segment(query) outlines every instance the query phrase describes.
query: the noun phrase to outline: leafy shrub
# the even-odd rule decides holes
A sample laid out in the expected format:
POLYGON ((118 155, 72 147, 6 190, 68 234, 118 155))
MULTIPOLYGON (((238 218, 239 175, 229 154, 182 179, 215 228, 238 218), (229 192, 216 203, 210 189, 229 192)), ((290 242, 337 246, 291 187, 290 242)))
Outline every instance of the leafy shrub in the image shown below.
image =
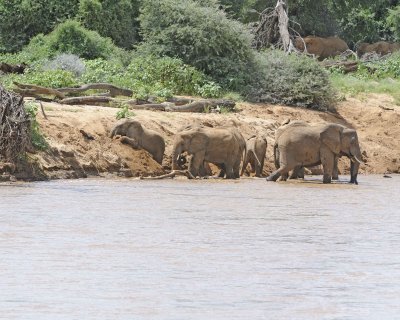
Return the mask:
POLYGON ((30 130, 31 136, 31 140, 34 147, 40 150, 46 150, 49 146, 45 138, 40 131, 40 127, 36 119, 37 114, 38 110, 38 106, 34 103, 30 102, 26 103, 25 104, 25 110, 29 116, 31 125, 30 130))
POLYGON ((139 39, 139 24, 137 20, 139 13, 139 1, 135 0, 81 0, 79 5, 78 18, 86 28, 96 31, 104 37, 109 37, 120 47, 132 49, 133 45, 137 43, 139 39))
POLYGON ((392 9, 389 9, 389 14, 386 20, 386 23, 390 29, 393 33, 397 41, 400 41, 400 5, 399 5, 392 9))
POLYGON ((75 16, 78 9, 79 0, 65 0, 61 1, 47 0, 26 0, 22 1, 8 0, 0 0, 0 52, 16 52, 29 42, 32 37, 40 33, 47 33, 54 29, 57 24, 75 16))
POLYGON ((296 55, 288 55, 278 50, 270 50, 259 54, 256 65, 258 71, 254 71, 254 76, 252 84, 247 93, 247 98, 254 101, 277 103, 302 106, 322 110, 326 110, 333 104, 333 93, 329 78, 328 73, 313 60, 307 57, 296 55))
POLYGON ((45 70, 64 70, 69 71, 78 77, 82 75, 85 70, 85 66, 84 62, 76 55, 72 54, 61 53, 63 54, 58 55, 53 59, 48 62, 44 67, 45 70))
POLYGON ((140 46, 140 51, 161 56, 179 57, 185 63, 190 65, 210 76, 224 87, 236 90, 242 87, 248 80, 247 73, 249 61, 253 61, 254 55, 250 46, 251 42, 251 36, 240 22, 228 19, 223 11, 219 10, 214 6, 206 7, 192 0, 183 1, 169 0, 144 0, 142 7, 140 19, 144 43, 140 46))
POLYGON ((70 20, 58 25, 48 36, 48 44, 51 52, 58 53, 71 53, 87 59, 102 58, 106 58, 111 56, 117 50, 115 46, 109 38, 101 37, 97 32, 88 30, 83 27, 76 21, 70 20))
POLYGON ((84 83, 110 82, 114 83, 116 81, 122 77, 124 72, 123 65, 115 61, 109 61, 102 59, 96 59, 92 60, 85 60, 85 71, 80 79, 84 83))
POLYGON ((135 116, 135 113, 130 111, 127 105, 125 105, 120 108, 120 109, 116 114, 116 119, 119 120, 125 118, 129 118, 135 116))

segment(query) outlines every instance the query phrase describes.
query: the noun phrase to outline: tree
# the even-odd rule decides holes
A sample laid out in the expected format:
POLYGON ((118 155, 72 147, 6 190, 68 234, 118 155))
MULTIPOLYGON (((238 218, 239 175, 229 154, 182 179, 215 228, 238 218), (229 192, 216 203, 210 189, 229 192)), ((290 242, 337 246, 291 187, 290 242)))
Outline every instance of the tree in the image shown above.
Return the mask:
POLYGON ((139 40, 139 23, 137 19, 139 15, 139 10, 140 0, 80 0, 78 18, 86 28, 96 31, 104 37, 109 37, 119 46, 130 50, 139 40))
POLYGON ((65 0, 61 1, 47 0, 26 0, 22 1, 8 0, 0 0, 0 52, 15 52, 22 48, 34 36, 40 33, 47 33, 54 29, 57 24, 75 16, 79 5, 79 0, 65 0))

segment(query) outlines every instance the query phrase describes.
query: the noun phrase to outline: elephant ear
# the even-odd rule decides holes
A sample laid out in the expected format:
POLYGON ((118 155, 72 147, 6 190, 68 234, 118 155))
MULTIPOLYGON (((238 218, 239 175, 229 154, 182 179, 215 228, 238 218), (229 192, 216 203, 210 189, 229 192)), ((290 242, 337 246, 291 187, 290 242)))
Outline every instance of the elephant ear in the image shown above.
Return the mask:
POLYGON ((343 131, 343 127, 339 125, 333 124, 331 124, 324 127, 320 134, 321 142, 327 146, 334 154, 339 154, 341 150, 341 138, 343 131))

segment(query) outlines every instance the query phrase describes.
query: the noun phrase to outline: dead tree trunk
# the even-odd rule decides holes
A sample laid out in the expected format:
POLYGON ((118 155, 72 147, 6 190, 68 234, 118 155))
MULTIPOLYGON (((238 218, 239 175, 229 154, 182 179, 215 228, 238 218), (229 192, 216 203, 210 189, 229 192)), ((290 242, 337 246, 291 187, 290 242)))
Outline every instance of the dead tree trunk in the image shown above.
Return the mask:
POLYGON ((271 46, 280 47, 286 52, 290 52, 295 50, 291 38, 289 30, 289 19, 287 13, 287 7, 284 0, 277 0, 275 8, 267 8, 261 13, 259 25, 255 31, 255 35, 253 45, 256 49, 263 49, 271 46))

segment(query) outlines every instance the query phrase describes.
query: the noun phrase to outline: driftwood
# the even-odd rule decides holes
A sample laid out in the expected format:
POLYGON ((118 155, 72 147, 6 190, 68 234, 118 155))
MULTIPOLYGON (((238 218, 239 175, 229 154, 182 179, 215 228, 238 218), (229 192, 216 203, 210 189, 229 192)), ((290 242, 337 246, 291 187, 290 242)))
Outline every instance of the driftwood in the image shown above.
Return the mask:
POLYGON ((128 105, 130 109, 141 110, 150 110, 165 111, 165 104, 161 103, 155 104, 156 103, 138 104, 136 99, 132 99, 132 100, 125 101, 124 103, 128 105))
POLYGON ((12 83, 17 86, 19 89, 18 91, 24 96, 36 96, 41 94, 48 95, 53 95, 60 99, 64 99, 65 95, 61 92, 56 89, 49 88, 35 85, 25 84, 14 82, 12 83))
POLYGON ((337 67, 342 69, 344 73, 348 73, 357 71, 359 63, 358 61, 324 61, 320 63, 321 65, 322 66, 328 69, 333 67, 337 67))
POLYGON ((114 86, 114 85, 107 83, 92 83, 90 84, 86 84, 79 87, 73 87, 61 88, 57 89, 58 91, 66 94, 67 95, 73 93, 80 93, 89 90, 108 90, 110 94, 111 97, 122 96, 127 96, 131 97, 134 93, 130 90, 114 86))
POLYGON ((235 107, 235 102, 231 100, 217 99, 208 99, 206 100, 200 100, 181 106, 170 106, 165 110, 167 111, 180 112, 203 112, 205 109, 210 108, 223 107, 227 108, 231 110, 235 107))
POLYGON ((282 0, 277 0, 275 8, 266 8, 260 15, 260 21, 254 32, 254 36, 253 47, 259 50, 265 48, 267 48, 271 46, 280 47, 286 52, 297 51, 292 42, 289 30, 289 19, 287 13, 286 3, 282 0))
POLYGON ((159 180, 164 179, 173 178, 176 176, 185 176, 190 179, 195 179, 195 177, 187 170, 174 170, 169 173, 164 175, 153 177, 140 177, 141 180, 159 180))
POLYGON ((83 96, 79 97, 73 97, 65 98, 59 101, 60 104, 77 105, 91 105, 89 104, 98 105, 106 105, 108 106, 110 102, 114 102, 117 101, 113 98, 104 96, 83 96))
POLYGON ((23 99, 22 97, 6 90, 0 85, 0 158, 9 162, 13 162, 25 151, 31 146, 30 126, 31 126, 30 118, 25 109, 23 99))

